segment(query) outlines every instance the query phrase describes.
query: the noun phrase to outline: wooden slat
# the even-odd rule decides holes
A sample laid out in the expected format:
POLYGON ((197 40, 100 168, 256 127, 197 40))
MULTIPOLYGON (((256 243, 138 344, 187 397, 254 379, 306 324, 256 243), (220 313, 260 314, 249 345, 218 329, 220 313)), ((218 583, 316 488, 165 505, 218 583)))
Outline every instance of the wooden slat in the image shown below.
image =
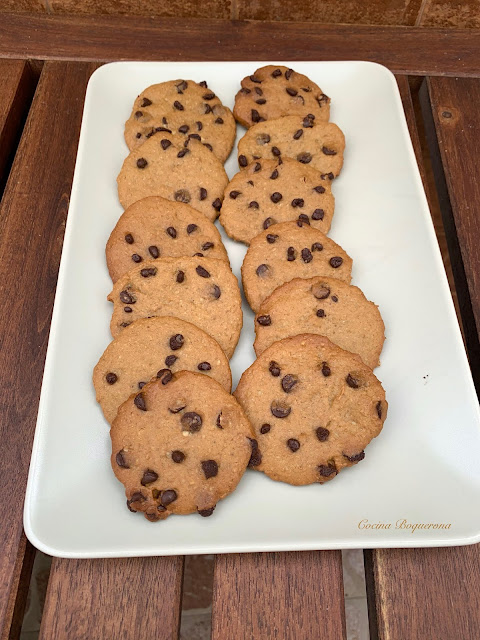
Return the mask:
POLYGON ((40 635, 40 640, 84 640, 93 638, 123 640, 173 640, 178 638, 183 570, 183 558, 179 557, 149 558, 78 560, 54 559, 50 576, 40 635))
POLYGON ((0 194, 6 181, 8 168, 24 121, 29 108, 35 87, 35 80, 34 75, 28 63, 24 60, 10 60, 0 59, 0 76, 1 80, 0 93, 0 194))
POLYGON ((468 75, 480 74, 480 30, 429 29, 380 26, 340 25, 325 25, 320 23, 270 22, 256 21, 248 22, 188 19, 143 18, 106 16, 76 16, 3 14, 0 23, 0 56, 50 59, 107 60, 133 59, 144 60, 238 60, 250 59, 265 60, 346 60, 355 59, 376 61, 384 64, 397 73, 468 75))
POLYGON ((237 554, 216 556, 215 563, 212 621, 212 640, 252 640, 263 639, 292 640, 309 640, 326 637, 330 640, 341 640, 346 638, 341 552, 334 551, 308 552, 237 554))
MULTIPOLYGON (((374 550, 365 552, 365 560, 371 639, 396 640, 400 639, 417 640, 440 638, 444 640, 478 640, 480 624, 480 547, 476 545, 467 547, 455 547, 442 549, 374 550)), ((401 80, 399 84, 413 142, 416 149, 417 159, 421 158, 420 144, 415 123, 415 117, 407 85, 401 80)), ((466 176, 465 167, 457 172, 466 176)), ((480 205, 480 198, 477 202, 477 210, 480 205)))

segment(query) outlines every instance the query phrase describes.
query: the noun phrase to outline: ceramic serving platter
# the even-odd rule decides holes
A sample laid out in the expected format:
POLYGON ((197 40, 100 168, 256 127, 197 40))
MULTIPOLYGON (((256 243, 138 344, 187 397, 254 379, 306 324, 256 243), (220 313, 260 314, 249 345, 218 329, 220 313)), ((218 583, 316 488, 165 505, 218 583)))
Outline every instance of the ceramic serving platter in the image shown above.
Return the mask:
MULTIPOLYGON (((125 62, 104 65, 93 74, 88 86, 43 383, 24 513, 25 530, 31 542, 46 553, 66 557, 103 557, 343 548, 435 546, 466 544, 480 541, 480 434, 479 407, 394 76, 381 65, 363 62, 281 62, 311 77, 332 99, 331 120, 340 126, 346 137, 345 165, 340 177, 333 182, 336 210, 330 236, 353 257, 352 282, 381 307, 387 337, 377 373, 385 388, 390 409, 382 434, 367 447, 365 460, 324 485, 294 487, 273 481, 259 472, 248 470, 233 495, 219 503, 213 517, 178 516, 153 524, 126 509, 123 486, 115 479, 109 464, 110 444, 108 427, 97 404, 91 380, 92 369, 110 340, 111 305, 105 299, 112 287, 103 256, 106 241, 122 210, 117 198, 116 178, 127 152, 122 132, 136 95, 150 84, 180 78, 206 81, 231 109, 241 79, 265 62, 151 63, 125 62)), ((235 384, 253 360, 253 314, 244 302, 244 328, 231 365, 235 384)), ((239 276, 245 247, 223 236, 235 275, 239 276)), ((238 169, 235 151, 225 165, 230 178, 238 169)))

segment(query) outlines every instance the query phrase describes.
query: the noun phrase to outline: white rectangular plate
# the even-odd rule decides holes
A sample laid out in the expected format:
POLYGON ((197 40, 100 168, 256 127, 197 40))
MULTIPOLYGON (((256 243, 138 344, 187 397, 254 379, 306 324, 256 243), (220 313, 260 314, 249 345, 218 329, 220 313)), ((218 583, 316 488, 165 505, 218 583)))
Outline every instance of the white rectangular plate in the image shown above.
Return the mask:
MULTIPOLYGON (((91 379, 92 369, 111 338, 109 332, 111 306, 105 299, 111 288, 104 255, 105 243, 122 210, 117 198, 116 178, 127 152, 122 133, 135 96, 150 84, 178 78, 205 80, 231 109, 240 80, 264 63, 146 63, 124 62, 105 65, 93 74, 88 87, 51 330, 24 513, 25 531, 33 545, 51 555, 69 557, 101 557, 341 548, 437 546, 473 543, 480 540, 480 443, 479 408, 394 76, 382 66, 363 62, 284 63, 309 76, 332 98, 331 119, 344 131, 347 145, 343 172, 333 185, 337 206, 330 235, 353 257, 353 282, 378 304, 385 322, 387 338, 377 373, 385 388, 390 409, 382 434, 367 448, 365 460, 323 486, 291 487, 249 469, 234 494, 220 503, 212 517, 179 516, 154 524, 126 510, 123 486, 115 479, 109 464, 110 444, 108 428, 96 403, 91 379)), ((244 305, 244 329, 232 363, 234 385, 253 360, 253 313, 244 305)), ((234 272, 239 277, 245 247, 224 237, 234 272)), ((230 177, 237 171, 235 151, 225 165, 230 177)))

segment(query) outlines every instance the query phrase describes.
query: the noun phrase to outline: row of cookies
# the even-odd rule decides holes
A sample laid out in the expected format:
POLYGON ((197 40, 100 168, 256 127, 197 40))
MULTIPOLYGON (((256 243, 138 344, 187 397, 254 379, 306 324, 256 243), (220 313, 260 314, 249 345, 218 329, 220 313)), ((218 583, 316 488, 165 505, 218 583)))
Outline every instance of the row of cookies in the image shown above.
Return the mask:
POLYGON ((230 134, 233 116, 205 86, 184 80, 150 87, 138 97, 124 133, 128 146, 134 149, 127 158, 118 179, 119 200, 126 208, 109 237, 106 249, 107 264, 114 286, 108 298, 114 305, 111 324, 112 341, 95 367, 93 379, 98 401, 111 427, 112 467, 117 478, 125 485, 128 509, 143 512, 147 519, 155 522, 172 514, 197 512, 203 516, 211 515, 217 502, 236 487, 251 456, 252 429, 243 411, 231 394, 231 375, 228 360, 235 350, 242 324, 240 291, 218 231, 211 221, 216 217, 227 180, 221 161, 229 154, 233 141, 230 134), (191 130, 203 131, 201 135, 187 133, 191 130), (197 114, 199 104, 205 113, 197 114), (199 175, 205 180, 198 186, 199 175))
POLYGON ((237 95, 234 114, 249 129, 239 143, 238 154, 240 172, 227 187, 220 220, 230 236, 249 245, 242 267, 242 282, 247 300, 255 313, 255 350, 258 358, 243 374, 235 392, 253 427, 257 444, 251 464, 272 478, 295 485, 326 482, 336 476, 340 470, 363 460, 365 446, 381 432, 387 409, 384 390, 371 369, 377 366, 384 339, 384 326, 377 306, 366 299, 360 289, 351 285, 352 258, 326 234, 330 228, 334 207, 331 183, 343 166, 344 137, 338 126, 328 122, 330 101, 320 89, 305 77, 288 68, 268 66, 260 69, 242 81, 242 88, 237 95))

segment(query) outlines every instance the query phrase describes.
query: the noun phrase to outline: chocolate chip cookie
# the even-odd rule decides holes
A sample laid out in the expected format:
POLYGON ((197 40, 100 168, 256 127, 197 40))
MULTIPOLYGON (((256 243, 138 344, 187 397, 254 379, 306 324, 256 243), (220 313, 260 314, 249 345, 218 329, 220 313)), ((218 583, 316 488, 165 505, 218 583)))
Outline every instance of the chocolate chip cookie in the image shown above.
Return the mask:
POLYGON ((252 430, 250 425, 239 403, 217 382, 209 377, 187 371, 182 371, 172 375, 167 381, 163 378, 150 383, 120 406, 111 428, 112 453, 111 464, 116 477, 126 486, 127 508, 134 512, 139 511, 150 521, 162 520, 172 514, 197 513, 204 517, 212 515, 218 501, 230 494, 236 487, 246 468, 251 455, 252 430))
POLYGON ((349 283, 351 278, 352 260, 342 248, 320 231, 301 221, 281 223, 268 228, 253 239, 246 253, 241 270, 243 286, 247 300, 254 311, 258 312, 262 302, 279 286, 295 278, 310 278, 314 276, 330 276, 349 283))
POLYGON ((368 367, 373 369, 380 364, 379 359, 385 337, 385 327, 377 306, 366 298, 360 289, 335 278, 327 277, 316 277, 307 279, 296 278, 276 289, 261 305, 255 320, 256 339, 253 345, 258 356, 273 343, 284 338, 304 333, 324 335, 343 349, 359 355, 368 367))
POLYGON ((289 115, 298 115, 303 117, 309 114, 314 115, 318 121, 328 121, 330 109, 330 98, 314 83, 306 76, 284 66, 277 66, 269 65, 257 69, 253 75, 245 77, 241 82, 241 88, 235 97, 234 116, 242 125, 248 128, 253 124, 289 115))
POLYGON ((126 327, 139 318, 158 316, 172 316, 189 321, 202 329, 216 340, 230 359, 238 341, 242 325, 241 299, 237 280, 225 261, 193 256, 195 257, 161 258, 154 261, 144 261, 117 280, 107 299, 115 304, 110 325, 112 335, 115 339, 126 327))
POLYGON ((303 485, 331 480, 343 469, 364 459, 366 446, 381 432, 387 413, 387 404, 382 386, 373 373, 358 356, 343 350, 321 335, 303 334, 276 342, 266 349, 243 375, 234 394, 251 422, 257 442, 252 464, 273 479, 295 485, 303 485))
POLYGON ((208 88, 206 82, 198 84, 191 80, 179 79, 149 86, 135 100, 131 115, 125 125, 125 140, 130 150, 134 149, 153 136, 161 137, 166 130, 172 133, 178 133, 186 140, 194 138, 199 141, 224 163, 232 149, 236 132, 235 122, 231 110, 224 106, 212 90, 208 88))
POLYGON ((293 115, 254 124, 238 142, 238 161, 240 168, 244 168, 255 160, 290 157, 302 164, 311 166, 327 177, 332 179, 339 174, 343 164, 343 156, 345 145, 345 139, 343 133, 337 125, 329 122, 319 122, 314 118, 308 116, 303 118, 293 115))
POLYGON ((320 173, 311 167, 301 164, 290 158, 286 158, 282 161, 278 159, 253 161, 244 171, 237 173, 226 187, 220 217, 220 221, 229 236, 236 240, 249 244, 253 237, 265 229, 276 223, 300 219, 326 234, 329 230, 334 211, 334 200, 329 181, 322 180, 320 173))
POLYGON ((110 276, 114 282, 136 264, 161 257, 202 256, 228 261, 228 256, 217 228, 202 214, 188 205, 153 196, 138 201, 129 207, 121 216, 111 234, 106 247, 106 258, 110 276))
POLYGON ((150 138, 140 147, 133 150, 125 160, 117 180, 119 200, 125 209, 138 200, 150 196, 160 196, 173 201, 189 204, 214 222, 220 210, 224 191, 229 179, 220 160, 196 139, 184 139, 179 133, 171 134, 167 132, 159 132, 159 134, 150 138))
POLYGON ((228 361, 222 349, 213 338, 191 323, 174 317, 154 317, 152 318, 141 318, 128 327, 114 340, 108 346, 94 369, 93 378, 97 401, 100 405, 107 421, 111 423, 116 415, 118 408, 131 394, 139 392, 145 384, 155 377, 159 378, 166 384, 171 377, 172 373, 181 370, 187 370, 207 375, 215 379, 230 393, 231 387, 231 374, 228 361))

